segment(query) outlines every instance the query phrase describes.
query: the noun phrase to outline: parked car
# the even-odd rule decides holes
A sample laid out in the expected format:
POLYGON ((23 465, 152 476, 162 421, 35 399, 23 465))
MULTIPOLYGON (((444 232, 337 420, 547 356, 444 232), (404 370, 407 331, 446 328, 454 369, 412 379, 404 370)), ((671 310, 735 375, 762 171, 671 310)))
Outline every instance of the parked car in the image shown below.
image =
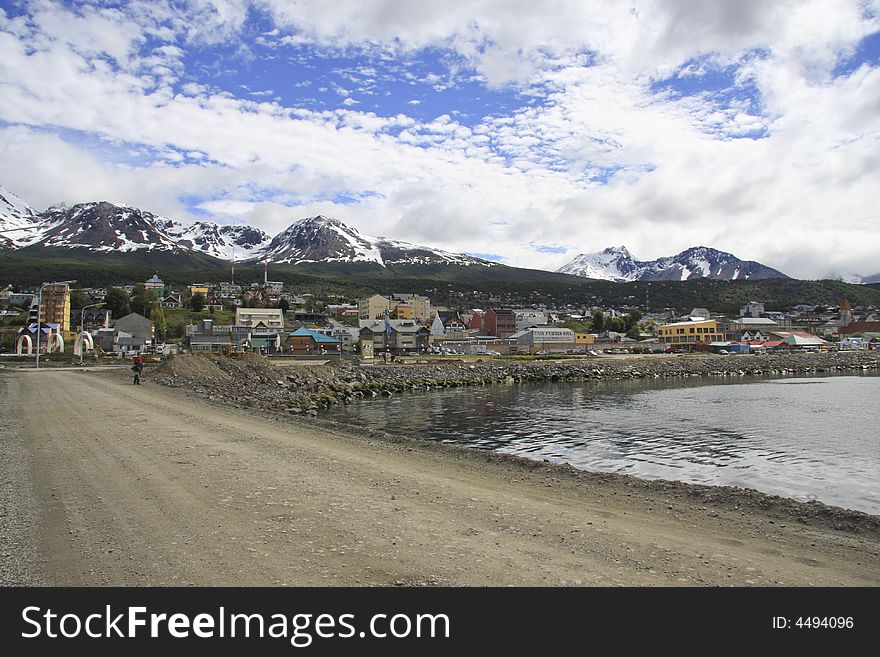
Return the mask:
POLYGON ((730 353, 728 350, 724 349, 720 349, 718 352, 718 354, 723 355, 729 355, 730 353))

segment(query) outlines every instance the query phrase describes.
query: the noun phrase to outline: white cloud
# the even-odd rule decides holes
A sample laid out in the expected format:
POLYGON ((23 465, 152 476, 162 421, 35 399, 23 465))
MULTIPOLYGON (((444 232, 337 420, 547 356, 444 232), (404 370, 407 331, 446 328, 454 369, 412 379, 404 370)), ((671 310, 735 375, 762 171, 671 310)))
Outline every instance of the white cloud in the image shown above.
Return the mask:
MULTIPOLYGON (((194 218, 182 198, 204 199, 197 209, 251 222, 272 233, 306 214, 332 213, 366 231, 455 250, 500 253, 510 264, 552 268, 576 253, 624 243, 641 258, 655 258, 702 242, 804 277, 877 267, 870 245, 880 243, 880 220, 874 208, 880 159, 880 69, 866 65, 843 77, 831 73, 878 24, 855 3, 796 2, 656 1, 637 4, 482 0, 475 2, 289 2, 262 0, 255 5, 272 16, 276 26, 259 37, 279 49, 292 47, 351 48, 384 61, 428 47, 454 50, 458 56, 447 77, 429 73, 421 81, 442 91, 469 66, 491 87, 512 86, 536 102, 469 126, 445 114, 428 121, 357 111, 349 90, 335 85, 342 109, 320 112, 254 99, 260 92, 220 93, 186 66, 187 49, 229 42, 231 53, 242 47, 249 3, 235 0, 193 0, 186 3, 132 2, 123 9, 86 5, 72 9, 44 0, 29 5, 29 21, 0 11, 0 143, 0 182, 39 208, 54 202, 110 198, 179 218, 194 218), (705 92, 681 97, 655 90, 651 84, 677 72, 693 81, 722 69, 735 72, 738 88, 727 94, 705 92), (97 155, 101 144, 128 146, 153 157, 110 160, 97 155), (571 247, 564 255, 537 253, 530 243, 571 247)), ((361 66, 351 73, 367 77, 373 85, 378 68, 361 66)))

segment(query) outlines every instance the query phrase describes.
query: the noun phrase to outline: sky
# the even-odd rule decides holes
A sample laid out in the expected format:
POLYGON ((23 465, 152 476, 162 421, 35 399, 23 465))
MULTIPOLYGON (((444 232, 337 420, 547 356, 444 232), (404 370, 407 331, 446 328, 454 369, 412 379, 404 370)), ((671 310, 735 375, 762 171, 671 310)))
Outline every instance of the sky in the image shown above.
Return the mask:
POLYGON ((880 0, 647 0, 643 2, 568 0, 333 0, 157 0, 68 2, 0 0, 0 183, 36 208, 98 200, 126 203, 185 222, 201 220, 254 225, 273 235, 296 220, 317 214, 331 215, 366 233, 487 257, 514 266, 554 270, 578 255, 624 244, 638 259, 655 259, 701 244, 805 278, 876 273, 880 265, 880 0))

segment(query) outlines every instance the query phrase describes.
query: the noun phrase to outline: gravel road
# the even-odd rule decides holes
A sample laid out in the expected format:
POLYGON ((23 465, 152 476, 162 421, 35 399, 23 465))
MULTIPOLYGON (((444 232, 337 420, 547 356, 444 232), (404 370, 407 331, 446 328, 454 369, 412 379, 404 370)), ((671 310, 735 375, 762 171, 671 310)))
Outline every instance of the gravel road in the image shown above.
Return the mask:
POLYGON ((585 473, 431 443, 330 430, 308 421, 211 405, 183 391, 147 383, 136 388, 123 372, 21 371, 0 374, 2 486, 2 582, 77 585, 880 585, 880 520, 871 516, 824 509, 752 493, 585 473))

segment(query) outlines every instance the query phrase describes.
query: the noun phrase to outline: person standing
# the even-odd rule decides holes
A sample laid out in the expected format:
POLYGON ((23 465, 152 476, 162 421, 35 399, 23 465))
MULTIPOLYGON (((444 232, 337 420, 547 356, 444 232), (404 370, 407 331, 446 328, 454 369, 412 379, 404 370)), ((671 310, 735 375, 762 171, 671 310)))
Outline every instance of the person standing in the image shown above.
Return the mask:
POLYGON ((143 358, 139 353, 134 356, 132 368, 133 374, 133 385, 140 385, 140 377, 143 370, 143 358))

